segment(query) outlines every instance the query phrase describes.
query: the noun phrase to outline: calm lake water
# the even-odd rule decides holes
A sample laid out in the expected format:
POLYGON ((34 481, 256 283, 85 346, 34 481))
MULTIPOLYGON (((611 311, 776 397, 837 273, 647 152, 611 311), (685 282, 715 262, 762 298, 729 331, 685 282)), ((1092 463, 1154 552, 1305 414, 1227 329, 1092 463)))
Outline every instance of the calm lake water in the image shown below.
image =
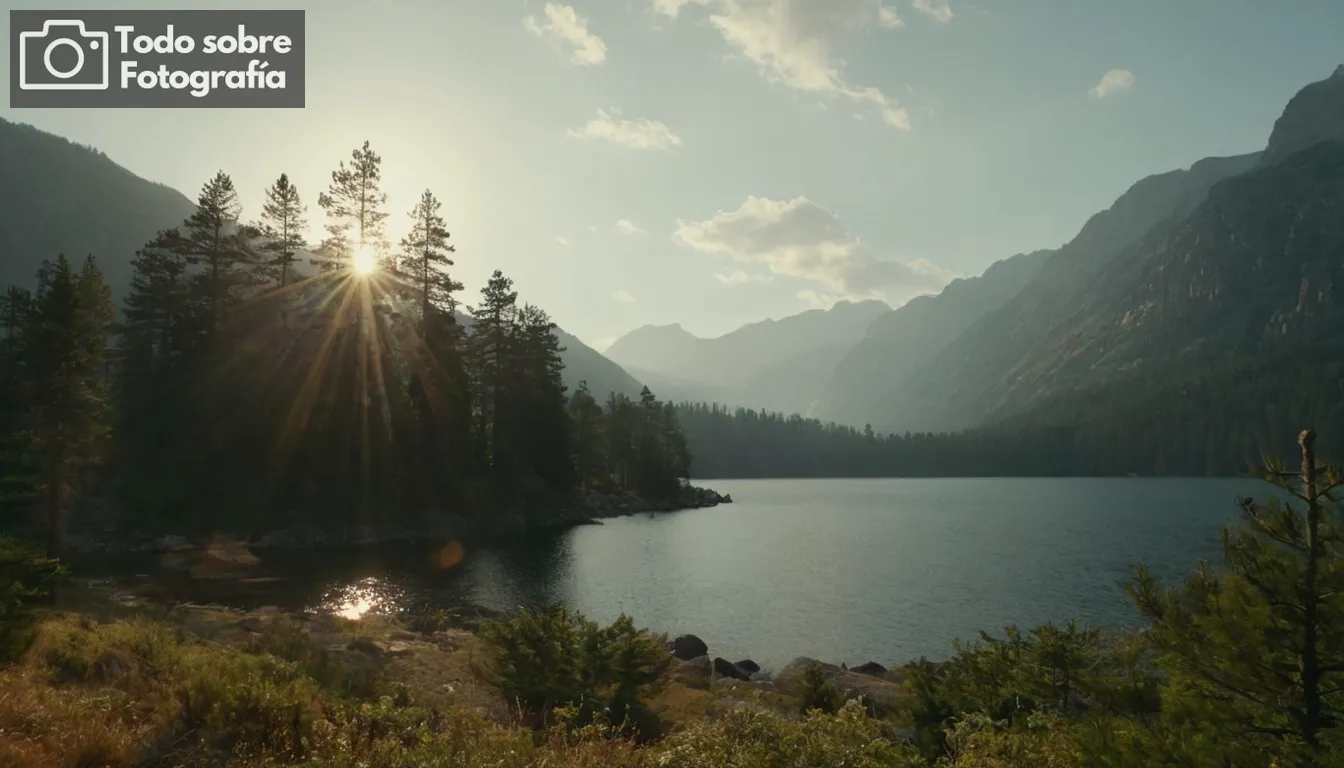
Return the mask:
POLYGON ((1126 625, 1136 618, 1121 588, 1134 563, 1146 563, 1167 579, 1181 578, 1199 559, 1216 559, 1218 527, 1236 517, 1238 496, 1263 494, 1265 486, 1254 481, 1173 479, 897 479, 889 480, 716 480, 709 484, 737 501, 717 508, 611 520, 509 549, 467 550, 460 564, 447 570, 430 567, 424 552, 383 552, 266 564, 288 584, 284 592, 259 598, 263 602, 357 613, 426 602, 449 606, 469 601, 503 609, 560 601, 604 623, 624 612, 651 630, 700 635, 716 656, 753 659, 775 670, 800 654, 850 664, 873 660, 889 665, 918 657, 943 658, 956 638, 968 639, 1010 623, 1026 626, 1075 618, 1097 625, 1126 625))

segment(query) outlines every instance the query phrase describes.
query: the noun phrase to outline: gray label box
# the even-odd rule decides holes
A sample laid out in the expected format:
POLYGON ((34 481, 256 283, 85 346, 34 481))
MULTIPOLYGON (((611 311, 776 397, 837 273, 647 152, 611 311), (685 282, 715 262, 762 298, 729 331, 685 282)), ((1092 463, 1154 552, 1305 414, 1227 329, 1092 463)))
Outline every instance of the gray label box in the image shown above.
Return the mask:
POLYGON ((302 108, 305 104, 305 13, 301 10, 184 10, 144 11, 10 10, 10 107, 19 108, 302 108))

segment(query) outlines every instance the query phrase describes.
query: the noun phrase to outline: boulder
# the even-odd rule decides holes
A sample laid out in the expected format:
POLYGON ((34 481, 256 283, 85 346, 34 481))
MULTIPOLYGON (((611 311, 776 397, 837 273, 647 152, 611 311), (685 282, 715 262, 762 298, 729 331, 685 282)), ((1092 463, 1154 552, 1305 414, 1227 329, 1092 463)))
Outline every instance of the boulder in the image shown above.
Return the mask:
POLYGON ((854 667, 850 671, 861 674, 881 679, 886 677, 888 669, 872 660, 861 665, 854 667))
POLYGON ((727 504, 733 503, 732 499, 731 494, 725 494, 720 498, 720 503, 727 504))
POLYGON ((761 667, 757 663, 750 659, 746 659, 735 662, 735 666, 739 669, 751 674, 755 674, 761 671, 761 667))
POLYGON ((671 652, 673 656, 682 661, 688 661, 703 656, 707 656, 708 648, 704 641, 694 635, 686 634, 676 637, 671 644, 671 652))
POLYGON ((720 656, 713 659, 713 670, 716 676, 722 678, 727 678, 745 681, 750 680, 750 674, 720 656))

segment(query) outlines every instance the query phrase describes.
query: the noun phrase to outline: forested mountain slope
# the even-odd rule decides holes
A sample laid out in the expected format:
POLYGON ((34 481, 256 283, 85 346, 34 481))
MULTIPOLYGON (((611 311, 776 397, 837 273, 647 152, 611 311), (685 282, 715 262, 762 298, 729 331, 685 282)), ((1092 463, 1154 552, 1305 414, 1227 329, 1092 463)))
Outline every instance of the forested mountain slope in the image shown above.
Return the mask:
POLYGON ((32 286, 38 265, 62 252, 77 263, 89 254, 95 255, 114 294, 121 295, 128 286, 134 252, 161 229, 175 226, 190 214, 195 206, 177 190, 135 176, 100 152, 26 125, 0 120, 0 236, 0 285, 32 286))

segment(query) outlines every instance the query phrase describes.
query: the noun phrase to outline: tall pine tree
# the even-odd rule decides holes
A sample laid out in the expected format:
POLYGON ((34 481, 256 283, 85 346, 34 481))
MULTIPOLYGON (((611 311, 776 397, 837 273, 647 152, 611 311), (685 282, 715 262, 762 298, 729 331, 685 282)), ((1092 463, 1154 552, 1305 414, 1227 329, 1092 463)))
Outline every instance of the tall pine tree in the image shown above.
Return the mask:
POLYGON ((291 266, 295 261, 296 252, 306 247, 305 232, 307 228, 306 207, 302 203, 297 188, 289 181, 287 174, 282 173, 275 183, 266 190, 262 211, 262 249, 267 257, 267 269, 281 288, 289 283, 291 266))
POLYGON ((327 191, 319 194, 318 203, 327 215, 326 229, 328 234, 321 247, 326 258, 319 263, 324 270, 348 268, 355 249, 365 245, 379 249, 384 247, 383 227, 388 215, 382 208, 388 197, 381 190, 381 157, 373 151, 367 139, 361 148, 352 151, 351 161, 349 165, 342 161, 337 170, 332 172, 332 179, 327 191))

